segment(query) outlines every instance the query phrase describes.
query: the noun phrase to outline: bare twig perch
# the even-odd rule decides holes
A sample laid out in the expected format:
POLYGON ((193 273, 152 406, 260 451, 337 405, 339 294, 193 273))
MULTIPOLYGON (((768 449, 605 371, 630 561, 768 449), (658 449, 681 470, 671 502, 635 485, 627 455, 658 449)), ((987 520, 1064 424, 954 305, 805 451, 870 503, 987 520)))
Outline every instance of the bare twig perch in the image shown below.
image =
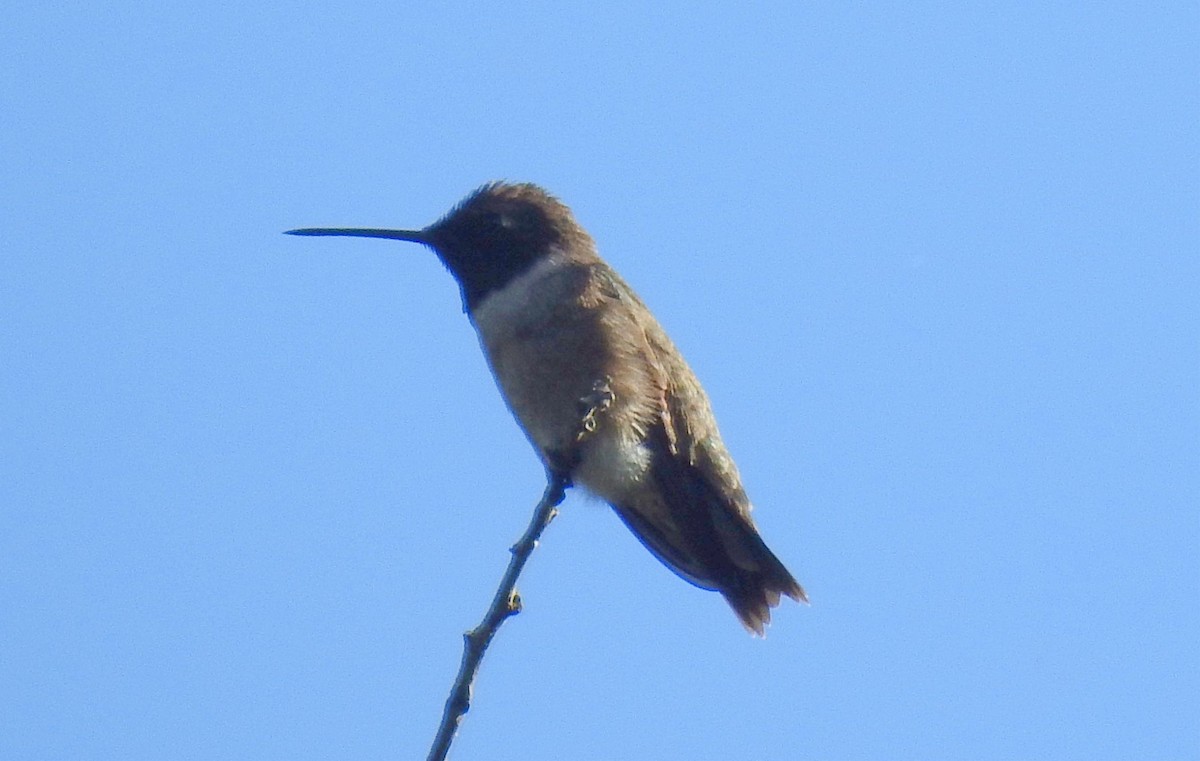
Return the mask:
POLYGON ((500 625, 509 617, 521 611, 521 601, 516 589, 517 579, 544 530, 556 514, 556 508, 562 501, 569 483, 564 476, 550 471, 546 489, 525 532, 510 550, 512 557, 493 599, 481 623, 464 635, 464 650, 460 668, 445 705, 442 719, 427 759, 431 761, 444 761, 458 726, 469 709, 473 682, 484 654, 500 625))

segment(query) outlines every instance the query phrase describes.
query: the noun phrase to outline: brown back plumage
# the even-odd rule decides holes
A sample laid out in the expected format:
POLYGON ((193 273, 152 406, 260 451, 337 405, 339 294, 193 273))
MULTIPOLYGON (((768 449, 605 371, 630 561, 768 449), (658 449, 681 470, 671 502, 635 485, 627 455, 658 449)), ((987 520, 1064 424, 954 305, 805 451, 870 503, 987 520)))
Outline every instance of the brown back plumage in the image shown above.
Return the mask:
MULTIPOLYGON (((649 470, 657 488, 641 492, 642 499, 612 505, 619 516, 650 551, 679 576, 702 588, 722 593, 744 626, 752 633, 763 637, 771 610, 785 595, 799 602, 808 602, 806 592, 763 541, 750 516, 751 507, 735 465, 719 435, 709 401, 699 381, 657 321, 651 317, 640 325, 645 339, 643 354, 662 393, 659 417, 646 432, 656 454, 649 470), (652 500, 644 498, 648 492, 656 495, 652 500)), ((612 270, 607 270, 617 298, 631 300, 650 315, 634 292, 612 270)))

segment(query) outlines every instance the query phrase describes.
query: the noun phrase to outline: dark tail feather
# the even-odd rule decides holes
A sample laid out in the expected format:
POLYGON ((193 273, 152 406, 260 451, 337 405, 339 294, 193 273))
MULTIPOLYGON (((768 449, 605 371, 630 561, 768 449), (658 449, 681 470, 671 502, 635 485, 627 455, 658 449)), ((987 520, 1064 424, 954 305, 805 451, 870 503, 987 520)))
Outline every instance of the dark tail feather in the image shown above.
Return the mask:
MULTIPOLYGON (((780 575, 773 572, 749 573, 738 574, 733 583, 719 590, 749 633, 761 637, 765 636, 765 628, 770 622, 770 608, 778 606, 782 596, 786 596, 798 602, 808 603, 808 598, 804 590, 779 563, 780 575)), ((769 557, 779 564, 773 554, 769 557)))
POLYGON ((770 608, 778 606, 782 595, 799 602, 808 603, 808 597, 804 590, 782 563, 766 545, 754 527, 740 515, 732 515, 726 510, 713 510, 713 526, 721 544, 725 549, 731 562, 728 575, 718 589, 733 609, 745 628, 754 635, 765 636, 765 627, 770 621, 770 608))
POLYGON ((699 587, 720 592, 748 631, 762 637, 770 620, 770 608, 778 605, 782 596, 807 603, 807 594, 782 563, 766 545, 751 522, 736 505, 710 485, 689 466, 673 458, 663 457, 653 467, 665 504, 614 506, 617 513, 631 530, 658 559, 682 578, 699 587))

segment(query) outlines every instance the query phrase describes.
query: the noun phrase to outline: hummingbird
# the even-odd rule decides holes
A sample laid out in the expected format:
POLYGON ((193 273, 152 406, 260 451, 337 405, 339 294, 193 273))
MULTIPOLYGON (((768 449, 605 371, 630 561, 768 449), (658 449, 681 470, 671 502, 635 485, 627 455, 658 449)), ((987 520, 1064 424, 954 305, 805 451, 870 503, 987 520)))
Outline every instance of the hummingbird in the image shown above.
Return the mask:
POLYGON ((646 305, 598 253, 594 242, 567 206, 539 186, 528 183, 491 182, 477 189, 438 221, 420 230, 357 228, 307 228, 288 231, 292 235, 368 237, 413 242, 430 248, 458 282, 463 304, 504 399, 548 471, 606 501, 635 536, 667 567, 694 586, 721 593, 749 633, 762 636, 782 595, 807 603, 807 594, 759 535, 739 473, 719 434, 708 397, 690 367, 646 305))

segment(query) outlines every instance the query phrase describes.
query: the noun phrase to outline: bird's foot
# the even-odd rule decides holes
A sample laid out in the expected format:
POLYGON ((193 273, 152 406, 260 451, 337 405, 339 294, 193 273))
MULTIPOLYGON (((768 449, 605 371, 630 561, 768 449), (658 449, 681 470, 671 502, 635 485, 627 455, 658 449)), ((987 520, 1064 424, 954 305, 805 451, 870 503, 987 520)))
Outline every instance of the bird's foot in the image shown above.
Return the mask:
POLYGON ((582 442, 598 429, 598 416, 609 408, 616 397, 611 388, 611 378, 606 376, 594 382, 590 393, 579 399, 579 407, 581 414, 580 427, 576 436, 576 443, 582 442))

